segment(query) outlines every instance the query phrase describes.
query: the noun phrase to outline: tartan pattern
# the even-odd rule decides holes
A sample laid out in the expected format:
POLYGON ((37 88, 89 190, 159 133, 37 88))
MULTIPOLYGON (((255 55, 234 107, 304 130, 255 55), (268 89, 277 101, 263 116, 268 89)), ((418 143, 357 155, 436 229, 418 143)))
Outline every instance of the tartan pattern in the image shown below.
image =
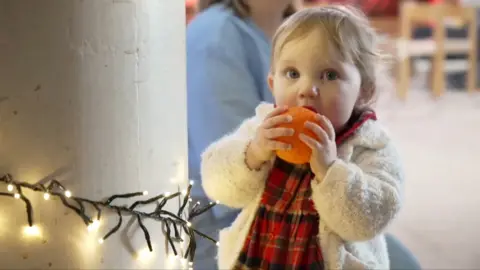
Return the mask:
MULTIPOLYGON (((292 270, 301 269, 307 269, 324 270, 324 263, 322 253, 318 238, 320 217, 315 209, 312 201, 310 184, 314 176, 308 165, 294 165, 277 158, 267 179, 265 189, 262 195, 261 202, 242 249, 233 270, 276 269, 292 270)), ((360 113, 354 113, 347 124, 348 128, 337 136, 336 144, 339 145, 351 136, 368 119, 376 119, 375 113, 371 111, 360 113)))

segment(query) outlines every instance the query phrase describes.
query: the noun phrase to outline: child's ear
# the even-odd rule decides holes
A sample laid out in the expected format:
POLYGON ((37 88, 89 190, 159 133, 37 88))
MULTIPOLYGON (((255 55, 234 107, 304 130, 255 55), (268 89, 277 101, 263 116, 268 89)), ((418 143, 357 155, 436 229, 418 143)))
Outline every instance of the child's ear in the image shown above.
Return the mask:
POLYGON ((375 91, 375 89, 373 85, 367 85, 363 87, 362 87, 359 92, 359 95, 356 102, 355 107, 359 108, 367 106, 371 102, 374 97, 375 91))
POLYGON ((267 79, 269 87, 271 92, 273 92, 274 86, 274 78, 273 80, 274 74, 273 76, 272 72, 269 72, 267 79))

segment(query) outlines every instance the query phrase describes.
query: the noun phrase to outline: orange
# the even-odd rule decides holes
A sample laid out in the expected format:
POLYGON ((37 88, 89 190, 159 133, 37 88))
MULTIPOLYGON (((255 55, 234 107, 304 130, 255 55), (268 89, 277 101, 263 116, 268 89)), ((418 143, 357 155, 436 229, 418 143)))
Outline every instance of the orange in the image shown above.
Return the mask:
POLYGON ((315 123, 319 124, 319 121, 315 119, 316 114, 313 110, 303 107, 292 107, 282 114, 287 114, 292 116, 292 121, 289 123, 285 123, 277 126, 279 127, 292 128, 295 132, 293 136, 278 137, 277 140, 291 145, 291 150, 277 150, 276 153, 278 157, 290 163, 295 164, 304 164, 309 162, 311 157, 312 152, 310 147, 300 140, 299 135, 303 133, 313 138, 317 137, 311 130, 305 127, 305 122, 309 121, 315 123))

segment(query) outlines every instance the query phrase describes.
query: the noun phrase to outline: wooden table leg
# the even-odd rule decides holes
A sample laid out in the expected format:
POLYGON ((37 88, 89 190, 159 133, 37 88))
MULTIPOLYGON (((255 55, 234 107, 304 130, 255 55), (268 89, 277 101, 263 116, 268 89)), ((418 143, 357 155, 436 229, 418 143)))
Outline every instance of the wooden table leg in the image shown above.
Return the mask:
POLYGON ((411 63, 409 47, 412 34, 412 23, 411 21, 403 9, 402 8, 400 15, 400 34, 396 44, 397 50, 398 67, 397 70, 397 94, 400 99, 406 100, 408 91, 410 86, 411 72, 411 63))
POLYGON ((433 32, 436 50, 433 56, 432 63, 432 80, 433 95, 436 97, 440 97, 444 93, 445 89, 445 77, 444 73, 445 69, 445 58, 446 56, 444 47, 446 39, 446 30, 442 22, 442 18, 439 16, 435 23, 433 28, 433 32))
POLYGON ((396 80, 397 84, 396 83, 398 97, 402 100, 406 100, 408 94, 408 90, 410 86, 409 82, 411 78, 411 61, 410 56, 406 55, 405 55, 398 59, 397 66, 398 64, 397 71, 397 76, 396 80))
POLYGON ((476 13, 472 17, 472 18, 468 27, 468 35, 470 46, 469 51, 469 55, 468 60, 469 62, 467 74, 467 89, 469 93, 471 93, 477 90, 477 26, 476 13))

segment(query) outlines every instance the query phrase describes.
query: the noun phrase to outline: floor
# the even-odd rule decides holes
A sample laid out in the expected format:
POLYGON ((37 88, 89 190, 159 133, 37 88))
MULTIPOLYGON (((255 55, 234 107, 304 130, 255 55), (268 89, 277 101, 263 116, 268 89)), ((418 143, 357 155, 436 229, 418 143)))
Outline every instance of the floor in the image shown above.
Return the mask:
POLYGON ((423 269, 480 269, 480 232, 480 150, 480 143, 477 139, 480 135, 480 92, 471 95, 461 91, 450 91, 438 99, 433 99, 427 90, 419 88, 411 91, 407 101, 402 103, 396 99, 393 93, 384 92, 379 100, 377 110, 380 120, 385 122, 398 144, 403 157, 407 175, 405 191, 405 207, 390 230, 395 235, 418 257, 423 269))

